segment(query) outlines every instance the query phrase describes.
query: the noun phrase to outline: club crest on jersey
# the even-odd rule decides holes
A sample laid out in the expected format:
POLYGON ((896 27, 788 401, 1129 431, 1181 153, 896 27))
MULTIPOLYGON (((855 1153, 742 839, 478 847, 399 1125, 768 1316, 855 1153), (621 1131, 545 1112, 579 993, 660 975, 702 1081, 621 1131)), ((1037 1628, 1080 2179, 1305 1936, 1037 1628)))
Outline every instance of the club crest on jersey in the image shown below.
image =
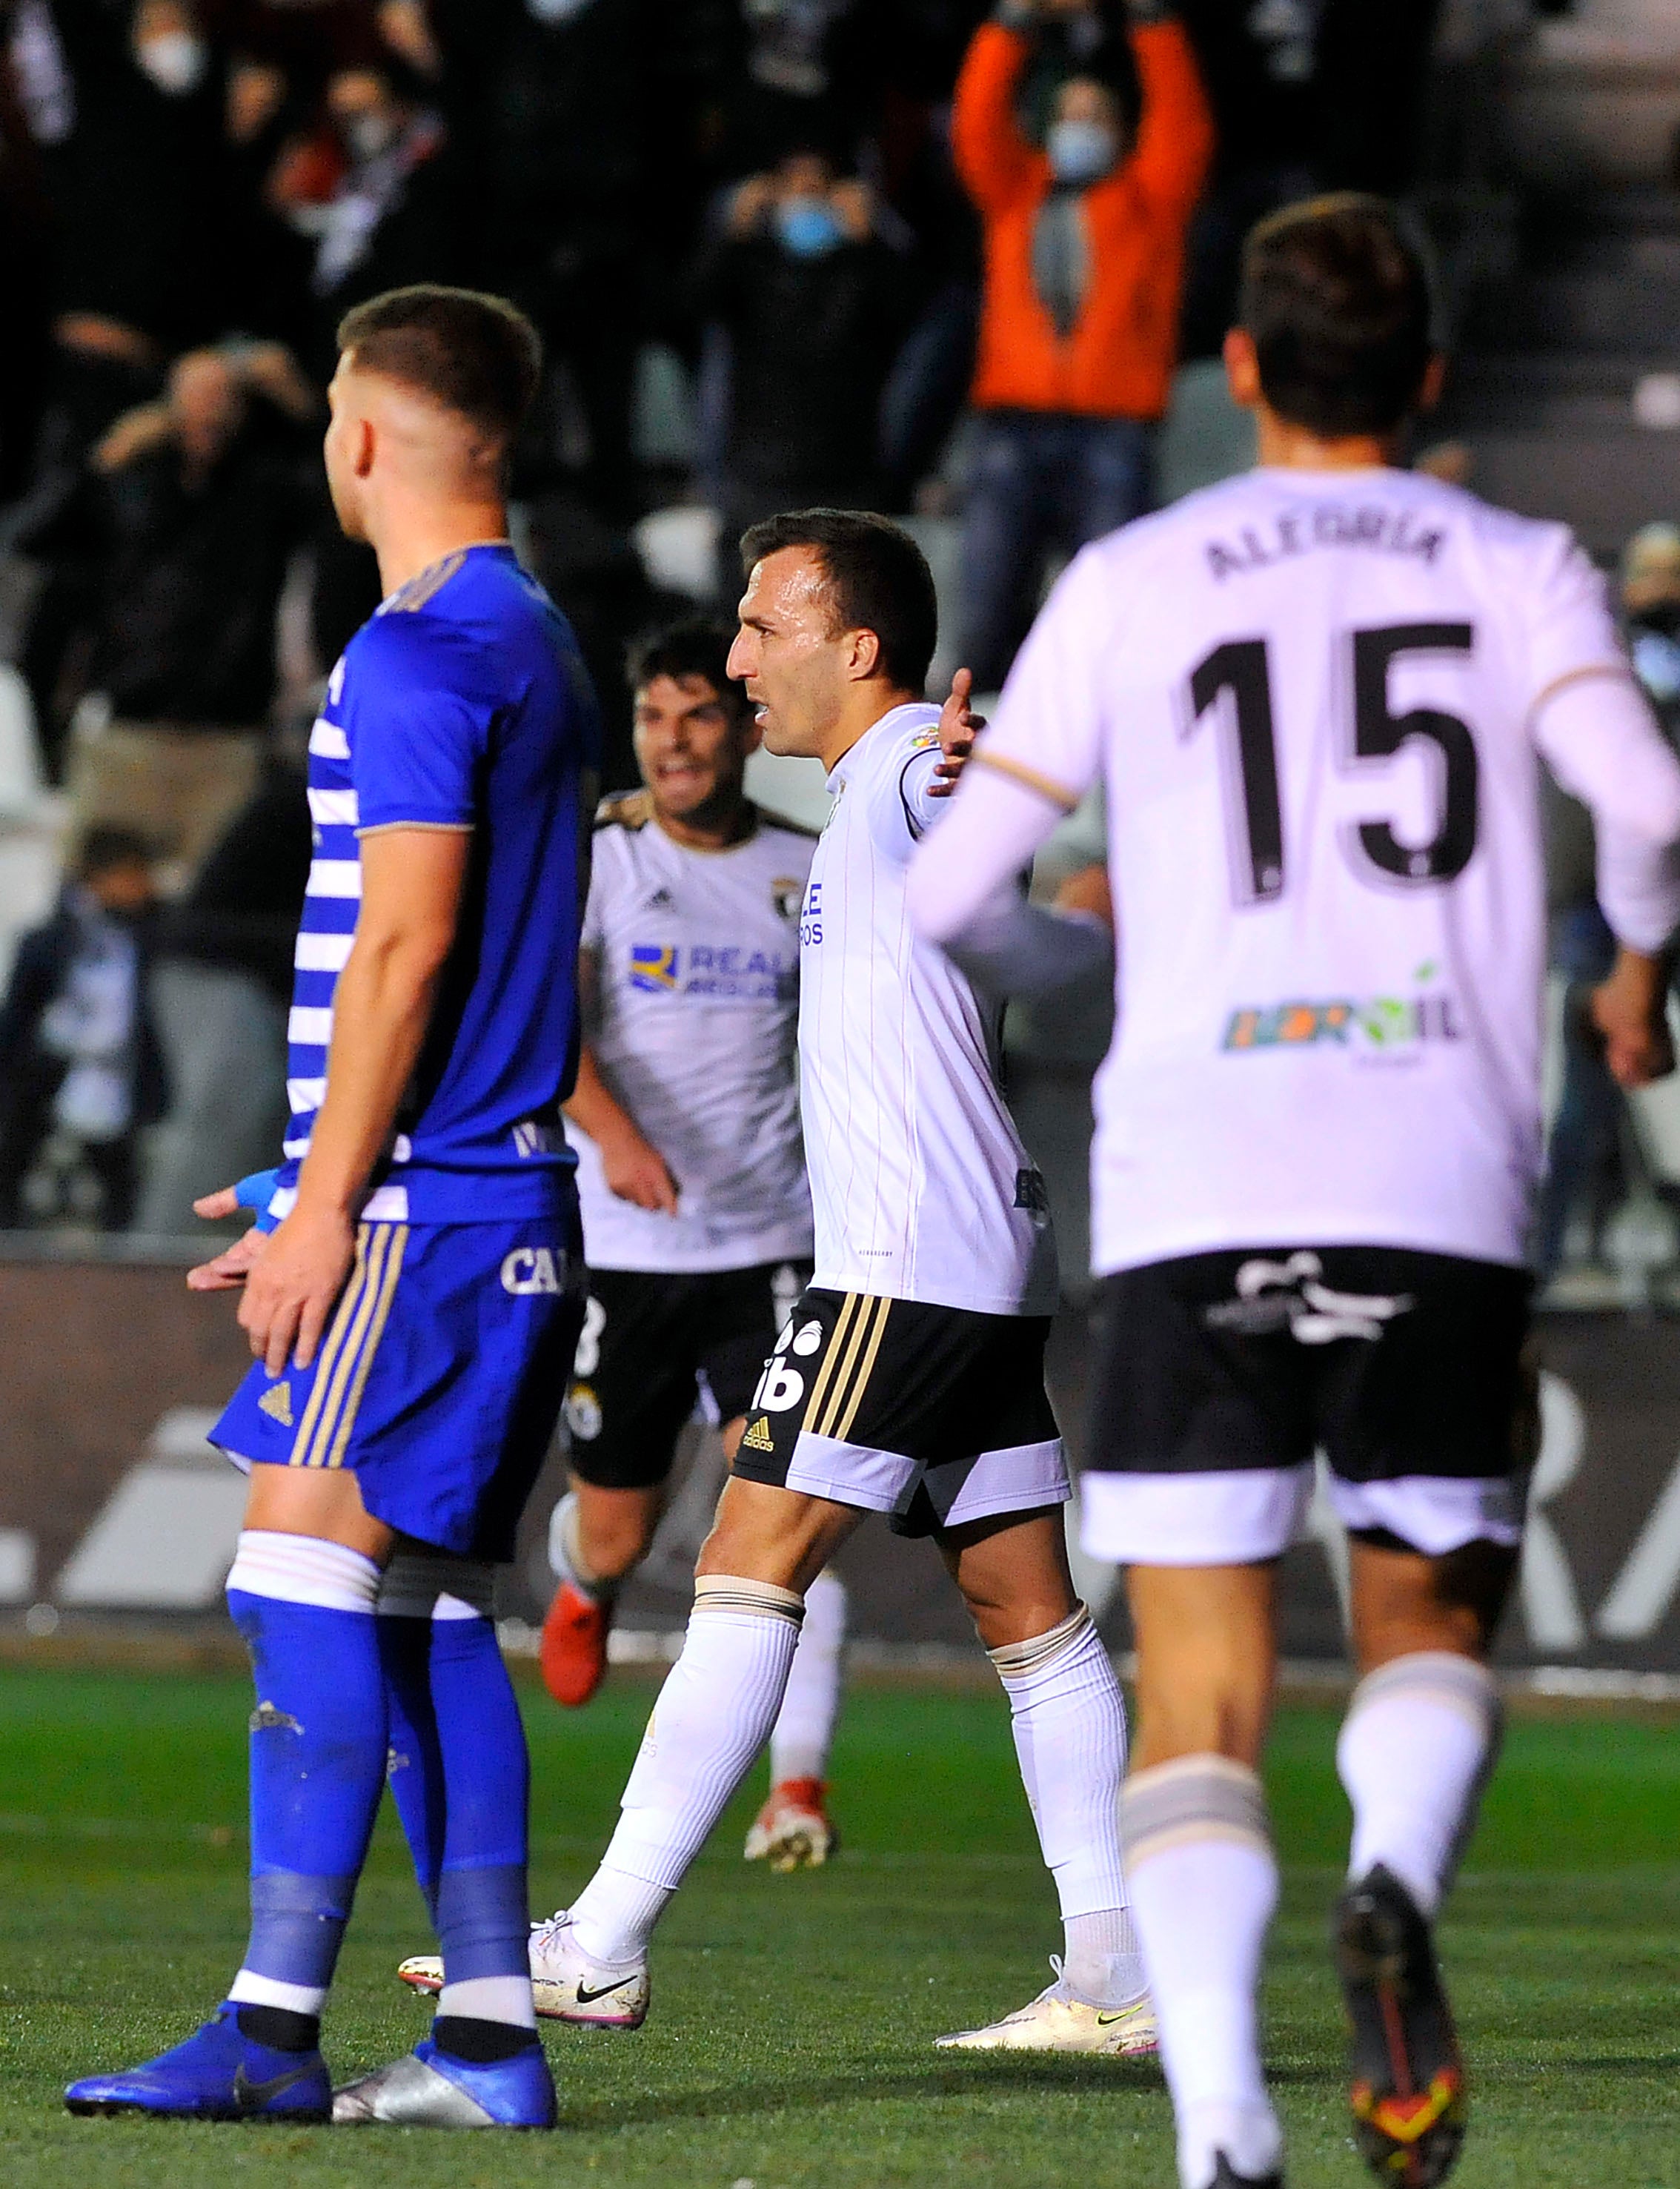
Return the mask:
POLYGON ((680 952, 676 946, 653 944, 632 944, 629 955, 629 979, 632 988, 646 993, 661 993, 675 992, 679 984, 680 952))

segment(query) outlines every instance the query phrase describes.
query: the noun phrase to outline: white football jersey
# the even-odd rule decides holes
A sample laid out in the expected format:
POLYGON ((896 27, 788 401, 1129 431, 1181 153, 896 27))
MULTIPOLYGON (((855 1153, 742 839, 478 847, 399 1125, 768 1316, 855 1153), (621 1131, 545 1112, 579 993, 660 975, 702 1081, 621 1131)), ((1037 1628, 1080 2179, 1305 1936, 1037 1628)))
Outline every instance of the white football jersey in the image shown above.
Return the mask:
POLYGON ((1117 934, 1117 1030, 1096 1086, 1092 1255, 1100 1272, 1204 1250, 1292 1242, 1384 1243, 1519 1264, 1541 1151, 1539 1077, 1545 936, 1536 744, 1584 795, 1633 775, 1666 790, 1673 764, 1642 710, 1603 726, 1553 694, 1627 672, 1601 580, 1564 528, 1522 520, 1425 476, 1378 469, 1351 473, 1263 470, 1219 484, 1085 549, 1060 582, 1016 665, 983 749, 1011 772, 1077 794, 1104 780, 1117 934))
POLYGON ((568 1118, 567 1136, 576 1151, 587 1260, 593 1268, 678 1273, 730 1270, 810 1255, 813 1233, 800 1129, 797 1056, 799 907, 815 845, 809 835, 761 815, 750 838, 716 852, 679 845, 657 823, 645 795, 610 802, 596 830, 582 945, 595 959, 596 1015, 589 1042, 606 1083, 668 1166, 679 1190, 677 1214, 645 1210, 612 1193, 595 1143, 568 1118))
POLYGON ((917 841, 948 805, 927 795, 939 755, 937 707, 916 704, 892 710, 845 755, 827 779, 835 803, 813 859, 800 925, 799 1060, 805 1138, 816 1229, 815 1283, 820 1287, 1003 1315, 1050 1315, 1057 1304, 1055 1252, 1042 1181, 1020 1141, 996 1083, 997 1013, 939 950, 913 935, 904 900, 907 866, 917 841))

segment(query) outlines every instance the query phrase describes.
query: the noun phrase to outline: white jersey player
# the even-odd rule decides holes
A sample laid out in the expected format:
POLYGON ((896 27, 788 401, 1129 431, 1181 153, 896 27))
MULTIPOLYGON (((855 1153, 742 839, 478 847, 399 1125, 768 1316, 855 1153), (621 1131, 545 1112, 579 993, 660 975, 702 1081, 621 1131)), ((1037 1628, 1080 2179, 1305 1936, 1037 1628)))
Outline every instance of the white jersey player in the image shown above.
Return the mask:
POLYGON ((1355 2136, 1381 2179, 1427 2186, 1449 2170, 1463 2130, 1463 2076, 1429 1930, 1495 1747, 1498 1704, 1486 1654, 1515 1564, 1526 1489, 1524 1246, 1540 1157, 1539 1058, 1545 940, 1537 760, 1595 811, 1602 901, 1625 950, 1598 1007, 1615 1067, 1630 1081, 1667 1067, 1660 953, 1679 919, 1680 772, 1632 680, 1596 574, 1569 535, 1391 466, 1395 433, 1433 376, 1423 270, 1380 201, 1337 198, 1279 214, 1249 240, 1241 324, 1226 348, 1233 393, 1259 415, 1260 467, 1085 550, 1046 605, 950 823, 920 856, 911 899, 924 932, 1007 955, 1000 885, 1094 782, 1105 784, 1117 954, 1117 1030, 1097 1084, 1092 1233, 1104 1317, 1083 1510, 1088 1552, 1127 1565, 1140 1654, 1138 1745, 1124 1809, 1128 1859, 1177 2121, 1183 2189, 1282 2181, 1280 2143, 1254 2045, 1254 1986, 1277 1883, 1257 1768, 1272 1683, 1274 1564, 1300 1528, 1316 1449, 1328 1456, 1331 1496, 1350 1534, 1359 1685, 1338 1752, 1355 1819, 1349 1887, 1338 1909, 1337 1959, 1353 2022, 1355 2136))
MULTIPOLYGON (((699 1400, 721 1427, 726 1458, 733 1457, 753 1386, 810 1269, 812 1222, 800 1130, 797 1065, 799 909, 815 839, 753 806, 742 789, 746 760, 758 740, 742 696, 725 675, 730 628, 694 617, 650 637, 630 665, 640 791, 605 801, 596 826, 580 959, 586 1025, 577 1089, 567 1106, 567 1134, 576 1151, 591 1289, 567 1406, 572 1485, 550 1530, 559 1585, 544 1624, 541 1665, 551 1693, 566 1705, 585 1702, 600 1684, 616 1592, 648 1550, 662 1508, 679 1435, 699 1400)), ((771 1739, 772 1793, 748 1841, 748 1855, 784 1868, 824 1860, 833 1840, 825 1804, 827 1751, 838 1700, 846 1593, 837 1575, 816 1585, 784 1717, 771 1739)))
POLYGON ((942 716, 918 699, 936 636, 932 578, 915 543, 884 518, 820 509, 767 521, 742 542, 749 577, 730 668, 745 682, 769 749, 820 757, 837 799, 801 907, 801 1080, 816 1225, 816 1268, 761 1377, 697 1576, 695 1613, 624 1796, 613 1841, 551 1949, 578 1997, 646 2000, 646 1948, 656 1920, 762 1744, 780 1706, 811 1579, 871 1512, 938 1545, 1004 1680, 1040 1839, 1061 1898, 1068 1951, 1057 1985, 1018 2014, 955 2042, 1119 2054, 1153 2050, 1153 2029, 1124 1896, 1116 1815, 1125 1718, 1111 1664, 1068 1575, 1062 1517, 1068 1477, 1042 1372, 1055 1276, 1045 1195, 998 1093, 991 1058, 992 1009, 909 927, 904 903, 908 864, 968 736, 965 676, 942 716))

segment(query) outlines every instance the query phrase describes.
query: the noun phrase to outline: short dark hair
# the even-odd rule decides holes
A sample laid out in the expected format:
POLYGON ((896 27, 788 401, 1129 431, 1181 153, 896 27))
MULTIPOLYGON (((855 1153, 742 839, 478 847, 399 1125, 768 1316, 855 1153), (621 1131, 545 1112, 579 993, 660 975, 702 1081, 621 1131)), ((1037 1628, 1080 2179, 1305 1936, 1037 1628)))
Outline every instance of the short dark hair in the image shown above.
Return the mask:
POLYGON ((639 692, 659 676, 669 676, 680 682, 693 677, 712 684, 731 711, 745 713, 747 705, 743 686, 729 679, 726 663, 736 635, 734 628, 718 619, 696 614, 646 633, 630 647, 627 659, 627 676, 632 693, 639 692))
POLYGON ((809 547, 815 551, 822 565, 835 630, 865 629, 875 632, 880 647, 880 673, 898 688, 922 693, 937 640, 938 609, 933 576, 920 547, 903 528, 872 512, 820 508, 781 513, 751 527, 741 537, 743 573, 769 556, 787 548, 809 547))
POLYGON ((431 398, 505 445, 514 438, 534 398, 543 363, 540 339, 530 320, 507 300, 485 292, 423 283, 388 291, 354 307, 338 325, 337 346, 356 368, 384 376, 431 398))
POLYGON ((1424 262, 1390 205, 1379 198, 1350 193, 1322 197, 1286 207, 1257 225, 1247 238, 1243 256, 1239 323, 1254 341, 1262 393, 1277 416, 1325 438, 1392 432, 1416 404, 1431 351, 1431 288, 1424 262))
POLYGON ((120 868, 137 865, 151 865, 155 849, 149 839, 138 831, 118 825, 96 824, 87 828, 76 852, 75 864, 78 878, 87 880, 120 868))

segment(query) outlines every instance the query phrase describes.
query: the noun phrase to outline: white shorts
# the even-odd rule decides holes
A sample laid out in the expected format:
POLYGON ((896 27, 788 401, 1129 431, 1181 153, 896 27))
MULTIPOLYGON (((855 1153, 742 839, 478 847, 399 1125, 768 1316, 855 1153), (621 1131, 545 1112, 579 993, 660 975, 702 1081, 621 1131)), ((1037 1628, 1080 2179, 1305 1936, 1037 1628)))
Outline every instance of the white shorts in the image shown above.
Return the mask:
MULTIPOLYGON (((1109 1564, 1198 1566, 1255 1563, 1277 1558, 1300 1538, 1315 1481, 1311 1462, 1288 1468, 1156 1473, 1087 1472, 1080 1478, 1081 1544, 1086 1555, 1109 1564)), ((1527 1479, 1413 1476, 1385 1481, 1351 1483, 1329 1472, 1328 1490, 1337 1516, 1349 1530, 1383 1529, 1429 1557, 1441 1556, 1479 1539, 1512 1547, 1520 1541, 1526 1504, 1527 1479)))

